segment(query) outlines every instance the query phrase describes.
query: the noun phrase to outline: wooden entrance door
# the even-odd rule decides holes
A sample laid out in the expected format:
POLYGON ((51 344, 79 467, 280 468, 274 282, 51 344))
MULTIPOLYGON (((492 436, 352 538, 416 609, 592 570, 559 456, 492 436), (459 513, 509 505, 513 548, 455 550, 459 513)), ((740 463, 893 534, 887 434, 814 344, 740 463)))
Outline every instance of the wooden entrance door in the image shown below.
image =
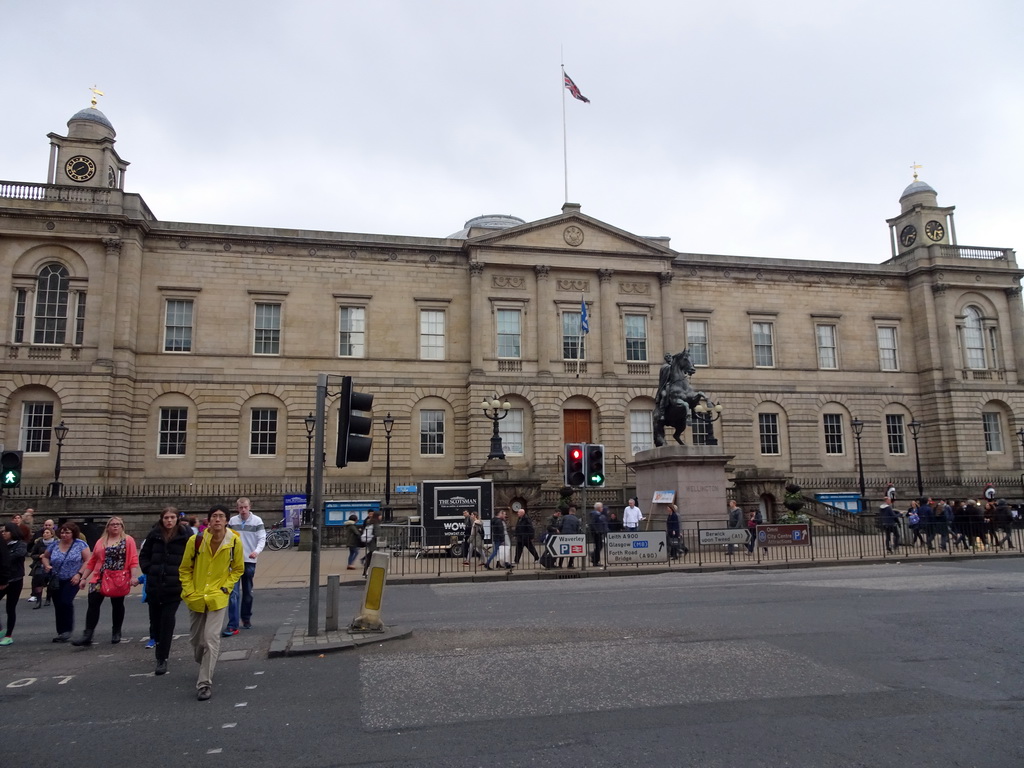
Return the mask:
POLYGON ((592 438, 591 427, 591 409, 565 409, 563 413, 563 431, 565 443, 590 443, 592 438))

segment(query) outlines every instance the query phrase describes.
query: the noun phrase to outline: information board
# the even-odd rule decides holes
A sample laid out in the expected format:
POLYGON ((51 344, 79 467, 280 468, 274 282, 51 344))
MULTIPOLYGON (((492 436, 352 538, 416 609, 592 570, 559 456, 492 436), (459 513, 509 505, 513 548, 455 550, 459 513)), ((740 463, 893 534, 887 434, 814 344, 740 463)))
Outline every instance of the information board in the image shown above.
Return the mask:
POLYGON ((665 531, 637 532, 614 532, 606 534, 605 543, 606 555, 608 564, 650 563, 668 561, 668 554, 665 531))

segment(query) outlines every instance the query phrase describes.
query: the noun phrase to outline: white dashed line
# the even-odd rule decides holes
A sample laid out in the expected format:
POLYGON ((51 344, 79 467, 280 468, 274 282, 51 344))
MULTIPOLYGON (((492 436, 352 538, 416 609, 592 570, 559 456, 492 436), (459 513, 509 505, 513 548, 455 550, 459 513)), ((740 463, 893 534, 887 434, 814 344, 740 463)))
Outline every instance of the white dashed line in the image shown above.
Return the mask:
POLYGON ((259 686, 255 685, 251 685, 249 686, 245 686, 245 690, 252 690, 257 688, 259 686))
POLYGON ((254 672, 254 675, 263 675, 264 673, 264 671, 258 671, 254 672))
POLYGON ((237 708, 245 707, 247 706, 247 702, 239 702, 241 703, 236 703, 234 706, 237 708))
POLYGON ((222 752, 222 748, 214 748, 216 749, 211 749, 207 750, 206 754, 218 754, 222 752))
POLYGON ((236 727, 237 723, 226 723, 222 725, 222 729, 225 729, 232 728, 236 727))

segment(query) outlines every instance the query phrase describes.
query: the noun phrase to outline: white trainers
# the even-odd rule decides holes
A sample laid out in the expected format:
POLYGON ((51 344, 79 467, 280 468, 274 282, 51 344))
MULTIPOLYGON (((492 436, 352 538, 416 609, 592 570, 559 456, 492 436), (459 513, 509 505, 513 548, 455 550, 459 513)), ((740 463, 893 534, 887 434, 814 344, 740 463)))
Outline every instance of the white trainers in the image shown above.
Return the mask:
POLYGON ((28 598, 28 602, 33 603, 38 602, 39 598, 35 596, 32 596, 28 598))

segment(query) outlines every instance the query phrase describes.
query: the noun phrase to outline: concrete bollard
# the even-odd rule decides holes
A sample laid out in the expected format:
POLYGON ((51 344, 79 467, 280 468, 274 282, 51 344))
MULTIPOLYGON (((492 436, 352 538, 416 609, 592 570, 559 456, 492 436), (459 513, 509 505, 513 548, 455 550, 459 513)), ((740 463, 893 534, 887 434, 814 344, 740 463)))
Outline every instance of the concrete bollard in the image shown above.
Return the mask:
POLYGON ((339 627, 340 574, 330 574, 327 580, 326 607, 326 622, 325 627, 326 631, 337 631, 339 627))

